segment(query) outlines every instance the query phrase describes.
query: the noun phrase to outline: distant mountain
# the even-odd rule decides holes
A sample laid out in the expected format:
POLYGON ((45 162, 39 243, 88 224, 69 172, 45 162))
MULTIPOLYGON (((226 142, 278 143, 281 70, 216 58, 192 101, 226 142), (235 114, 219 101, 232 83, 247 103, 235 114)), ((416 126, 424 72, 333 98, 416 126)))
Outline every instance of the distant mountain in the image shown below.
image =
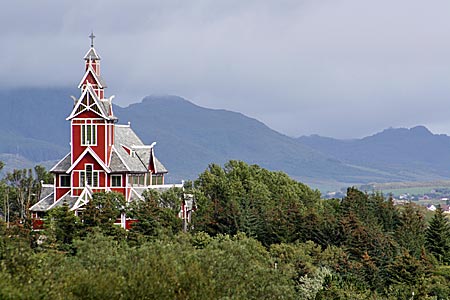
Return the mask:
POLYGON ((345 163, 358 165, 364 167, 386 171, 392 176, 401 178, 401 181, 417 181, 441 179, 450 177, 450 137, 443 134, 433 134, 428 129, 423 126, 418 126, 410 129, 402 128, 390 128, 376 134, 361 139, 341 140, 314 135, 310 136, 304 136, 297 139, 299 142, 345 163))
POLYGON ((355 182, 355 177, 367 176, 371 177, 378 176, 371 172, 347 165, 320 153, 296 141, 269 128, 261 122, 238 113, 222 110, 217 110, 202 108, 182 98, 174 96, 151 96, 146 98, 140 103, 133 104, 125 108, 115 107, 115 113, 122 122, 131 121, 132 126, 140 137, 147 143, 157 141, 156 153, 171 172, 173 178, 194 178, 206 168, 208 164, 213 162, 221 164, 231 159, 239 159, 251 164, 257 164, 272 170, 281 170, 302 181, 311 182, 315 180, 355 182))
MULTIPOLYGON (((440 179, 450 176, 450 138, 444 135, 434 135, 423 127, 409 129, 390 129, 365 139, 344 141, 316 136, 304 137, 296 139, 280 134, 258 121, 236 112, 203 108, 177 96, 150 96, 137 103, 124 107, 114 106, 114 110, 119 119, 119 123, 125 124, 130 121, 132 127, 147 145, 156 140, 156 154, 169 170, 169 180, 194 179, 211 163, 221 164, 232 159, 238 159, 270 169, 284 171, 296 179, 322 189, 333 188, 362 183, 395 181, 440 179)), ((79 95, 79 90, 62 89, 21 89, 0 91, 0 159, 6 163, 6 171, 16 168, 29 167, 37 163, 49 166, 69 152, 70 132, 70 123, 64 119, 69 115, 73 105, 70 95, 79 95)))
POLYGON ((28 168, 33 167, 36 163, 40 163, 44 165, 49 165, 48 161, 55 160, 66 154, 69 148, 70 136, 68 136, 69 128, 69 123, 65 119, 73 104, 70 95, 78 92, 76 90, 64 88, 43 89, 37 88, 20 88, 22 89, 0 90, 0 160, 6 163, 4 172, 10 171, 15 168, 28 168))

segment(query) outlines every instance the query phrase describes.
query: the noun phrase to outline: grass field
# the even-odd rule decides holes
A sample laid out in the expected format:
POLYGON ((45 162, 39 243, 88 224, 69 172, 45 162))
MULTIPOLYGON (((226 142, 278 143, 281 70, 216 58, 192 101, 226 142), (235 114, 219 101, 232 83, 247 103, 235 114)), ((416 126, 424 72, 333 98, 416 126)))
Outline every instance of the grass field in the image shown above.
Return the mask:
POLYGON ((422 195, 431 193, 438 189, 450 189, 450 181, 445 181, 441 181, 419 182, 397 182, 377 184, 372 184, 362 185, 360 188, 361 190, 369 192, 377 191, 381 192, 386 195, 392 194, 394 196, 399 196, 403 194, 418 195, 422 195))

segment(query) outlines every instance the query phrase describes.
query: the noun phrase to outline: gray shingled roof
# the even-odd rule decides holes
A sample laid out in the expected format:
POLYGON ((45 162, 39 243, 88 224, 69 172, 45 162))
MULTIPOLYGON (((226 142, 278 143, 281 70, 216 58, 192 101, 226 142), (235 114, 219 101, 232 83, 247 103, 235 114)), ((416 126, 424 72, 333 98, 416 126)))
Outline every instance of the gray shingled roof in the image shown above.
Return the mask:
MULTIPOLYGON (((115 140, 114 145, 116 153, 112 155, 110 169, 114 172, 126 171, 139 173, 144 172, 148 172, 148 167, 150 163, 151 150, 140 149, 135 151, 134 155, 130 156, 123 146, 125 146, 131 149, 134 146, 143 146, 144 144, 132 129, 130 126, 122 125, 115 125, 115 140)), ((153 155, 155 166, 158 173, 167 173, 168 171, 160 161, 153 155)))
POLYGON ((41 187, 41 192, 40 197, 41 201, 43 199, 54 192, 54 185, 52 184, 43 184, 41 187))
POLYGON ((141 198, 144 192, 149 190, 150 189, 154 190, 160 193, 164 192, 172 188, 177 187, 177 185, 167 184, 166 185, 152 186, 142 187, 136 186, 132 187, 132 191, 131 195, 130 200, 140 200, 139 197, 136 196, 137 193, 141 198))
POLYGON ((157 156, 152 157, 154 158, 154 162, 156 170, 156 173, 168 173, 168 171, 164 166, 156 157, 157 156))
POLYGON ((41 212, 45 212, 52 208, 63 206, 64 202, 68 203, 69 208, 72 208, 79 196, 71 196, 69 192, 61 198, 56 202, 54 202, 54 191, 53 193, 54 185, 43 185, 41 189, 41 200, 35 204, 30 208, 30 211, 41 212))
POLYGON ((142 195, 145 190, 147 190, 147 188, 133 187, 131 190, 130 199, 128 200, 133 201, 137 201, 141 200, 142 195))
POLYGON ((143 143, 135 133, 129 126, 120 126, 115 125, 115 136, 114 147, 117 154, 122 160, 122 164, 124 164, 129 172, 144 173, 148 172, 147 166, 143 160, 138 155, 130 156, 123 146, 131 147, 133 145, 144 145, 143 143))
POLYGON ((104 88, 108 87, 107 86, 105 81, 101 75, 97 75, 96 73, 96 75, 99 81, 99 84, 104 88))
POLYGON ((112 108, 112 104, 109 100, 103 99, 99 101, 100 105, 101 105, 103 110, 105 114, 106 115, 110 117, 110 119, 112 118, 117 119, 117 118, 113 116, 113 115, 109 113, 112 112, 111 106, 112 108))
POLYGON ((124 163, 120 158, 117 152, 116 151, 112 151, 110 163, 109 168, 110 166, 111 172, 115 173, 116 172, 127 172, 128 170, 128 169, 124 163))
POLYGON ((66 202, 70 210, 76 202, 78 198, 78 196, 71 196, 70 193, 68 193, 62 197, 50 207, 53 208, 60 207, 64 205, 66 202))
MULTIPOLYGON (((54 194, 52 191, 51 193, 42 198, 41 199, 40 201, 33 205, 30 209, 30 211, 39 212, 43 212, 47 211, 50 206, 54 203, 54 194)), ((41 193, 43 193, 44 188, 43 188, 41 193)))
POLYGON ((64 173, 70 168, 71 164, 71 153, 68 153, 65 157, 54 166, 51 170, 53 172, 60 173, 64 173))

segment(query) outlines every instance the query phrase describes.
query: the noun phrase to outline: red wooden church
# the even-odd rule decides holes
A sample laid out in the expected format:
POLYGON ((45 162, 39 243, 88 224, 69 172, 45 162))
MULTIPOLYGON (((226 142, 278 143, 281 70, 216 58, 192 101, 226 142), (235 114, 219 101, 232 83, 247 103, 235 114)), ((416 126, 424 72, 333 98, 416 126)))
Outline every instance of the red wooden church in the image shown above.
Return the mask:
MULTIPOLYGON (((123 194, 128 202, 142 199, 142 193, 149 188, 163 190, 174 186, 181 187, 182 184, 172 185, 164 184, 164 178, 167 171, 163 164, 156 158, 154 149, 155 143, 146 146, 134 132, 130 125, 119 125, 113 111, 112 100, 114 96, 105 99, 104 89, 107 88, 100 71, 100 58, 93 44, 94 34, 90 35, 92 45, 84 57, 85 63, 85 72, 78 86, 81 91, 79 99, 73 97, 74 103, 73 110, 67 118, 71 123, 71 151, 55 165, 50 171, 54 176, 54 183, 50 185, 43 185, 40 200, 30 208, 34 221, 34 227, 40 227, 47 211, 67 203, 70 209, 76 214, 83 210, 83 206, 91 199, 93 193, 113 191, 123 194)), ((183 201, 180 217, 188 221, 192 208, 192 201, 183 201)), ((120 225, 127 229, 131 221, 123 215, 120 220, 120 225)))

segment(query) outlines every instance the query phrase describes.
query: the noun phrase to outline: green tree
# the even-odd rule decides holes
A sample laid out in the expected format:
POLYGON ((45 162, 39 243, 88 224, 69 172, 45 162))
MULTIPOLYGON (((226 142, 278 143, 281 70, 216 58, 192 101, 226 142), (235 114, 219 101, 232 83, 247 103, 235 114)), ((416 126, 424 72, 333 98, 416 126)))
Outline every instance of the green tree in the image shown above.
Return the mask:
POLYGON ((62 206, 52 209, 48 214, 45 224, 45 234, 47 239, 46 243, 51 247, 55 247, 60 250, 67 251, 72 250, 72 243, 74 239, 80 235, 80 231, 82 227, 81 220, 70 210, 66 202, 62 206))
POLYGON ((16 169, 11 172, 7 173, 2 181, 4 199, 9 199, 3 201, 3 209, 9 211, 10 221, 17 221, 31 227, 31 218, 29 208, 40 198, 41 182, 52 182, 52 175, 47 172, 44 167, 37 165, 34 170, 30 169, 16 169))
POLYGON ((14 207, 15 215, 20 222, 23 223, 30 220, 29 209, 34 202, 33 193, 34 192, 33 187, 34 181, 33 174, 31 169, 23 169, 21 170, 14 170, 11 172, 6 174, 5 181, 9 187, 10 198, 15 200, 14 207))
POLYGON ((408 204, 404 206, 400 212, 399 221, 399 225, 396 229, 395 233, 395 237, 398 244, 402 247, 408 250, 410 254, 416 258, 419 258, 422 252, 422 250, 425 244, 425 235, 426 225, 424 216, 420 209, 416 205, 412 204, 408 204))
POLYGON ((199 177, 195 182, 197 211, 194 215, 193 226, 195 230, 207 232, 212 235, 221 234, 235 234, 239 232, 243 232, 260 240, 263 244, 268 245, 273 243, 294 241, 300 237, 301 217, 309 210, 318 205, 321 193, 312 190, 305 185, 293 180, 281 172, 272 172, 255 165, 249 165, 240 161, 230 161, 222 168, 214 163, 204 172, 199 177))
POLYGON ((433 254, 439 262, 448 264, 450 261, 450 226, 447 219, 445 217, 442 208, 438 207, 425 233, 426 237, 426 241, 425 245, 429 252, 433 254))
POLYGON ((123 194, 114 192, 108 192, 106 193, 94 193, 91 200, 85 205, 85 209, 81 217, 86 231, 92 231, 93 227, 98 227, 107 235, 119 236, 124 235, 120 227, 114 225, 115 221, 121 217, 121 213, 125 213, 127 209, 126 202, 123 194))
POLYGON ((175 233, 181 231, 182 227, 181 220, 178 216, 180 209, 179 203, 182 196, 182 189, 171 189, 162 193, 155 190, 149 190, 143 193, 144 200, 132 202, 130 208, 130 216, 131 216, 138 221, 132 225, 131 232, 141 234, 145 236, 156 236, 159 232, 163 231, 167 233, 175 233))
POLYGON ((34 169, 34 172, 36 177, 34 181, 33 187, 36 201, 40 199, 42 184, 49 184, 53 183, 53 175, 49 172, 44 167, 40 165, 36 165, 34 169))
POLYGON ((414 294, 420 299, 424 299, 427 293, 426 288, 424 285, 425 278, 429 277, 429 271, 427 263, 414 257, 407 251, 395 257, 395 260, 387 266, 387 282, 391 288, 386 291, 389 294, 393 293, 393 289, 398 294, 406 298, 414 291, 414 294))

